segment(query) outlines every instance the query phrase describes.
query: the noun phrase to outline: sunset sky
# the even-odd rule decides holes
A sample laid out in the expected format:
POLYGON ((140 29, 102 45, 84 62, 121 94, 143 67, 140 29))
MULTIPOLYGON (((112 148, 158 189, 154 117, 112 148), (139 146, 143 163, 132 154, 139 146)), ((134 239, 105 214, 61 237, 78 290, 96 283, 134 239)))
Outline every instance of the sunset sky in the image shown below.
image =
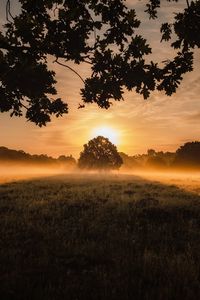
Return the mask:
MULTIPOLYGON (((146 152, 148 148, 153 148, 157 150, 172 151, 176 150, 178 146, 188 141, 196 140, 200 140, 200 128, 199 124, 200 118, 200 53, 196 51, 195 56, 195 68, 193 72, 185 76, 181 86, 176 94, 171 97, 167 97, 162 93, 154 92, 148 100, 143 100, 143 97, 133 92, 124 94, 125 101, 116 103, 108 110, 103 110, 99 108, 95 104, 89 105, 84 109, 78 109, 78 106, 81 101, 80 90, 82 83, 76 75, 61 66, 55 66, 50 59, 50 65, 56 72, 58 95, 62 97, 69 105, 69 114, 59 119, 54 118, 46 127, 40 128, 33 124, 26 121, 24 117, 18 118, 10 118, 8 113, 0 114, 0 146, 5 146, 14 149, 21 149, 32 154, 37 154, 44 153, 56 157, 62 154, 66 155, 73 154, 77 159, 82 148, 83 144, 96 135, 103 134, 108 130, 108 134, 117 145, 119 151, 122 151, 130 155, 146 152)), ((142 9, 144 9, 144 1, 127 1, 129 7, 136 7, 139 17, 142 18, 142 30, 153 48, 153 56, 158 62, 169 58, 172 54, 170 49, 165 42, 160 45, 159 24, 167 20, 173 11, 177 11, 186 2, 182 0, 178 3, 166 3, 159 15, 161 19, 154 21, 149 21, 147 15, 142 13, 142 9)), ((5 21, 5 0, 0 0, 0 16, 1 26, 5 21)), ((84 78, 90 72, 86 64, 81 66, 74 67, 84 78)), ((12 0, 12 11, 16 13, 17 7, 17 0, 12 0)))

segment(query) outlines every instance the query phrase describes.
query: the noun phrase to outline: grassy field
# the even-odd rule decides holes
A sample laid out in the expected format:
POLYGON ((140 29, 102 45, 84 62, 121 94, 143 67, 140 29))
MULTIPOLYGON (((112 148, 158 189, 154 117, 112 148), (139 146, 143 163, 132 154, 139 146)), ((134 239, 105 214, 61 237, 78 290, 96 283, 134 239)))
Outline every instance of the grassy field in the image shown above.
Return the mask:
POLYGON ((168 179, 162 183, 135 176, 112 175, 108 176, 91 174, 86 176, 69 175, 4 183, 0 184, 0 299, 4 300, 11 299, 27 300, 32 299, 54 300, 61 299, 77 300, 81 299, 108 300, 146 299, 175 300, 200 299, 200 184, 199 180, 180 182, 168 179))

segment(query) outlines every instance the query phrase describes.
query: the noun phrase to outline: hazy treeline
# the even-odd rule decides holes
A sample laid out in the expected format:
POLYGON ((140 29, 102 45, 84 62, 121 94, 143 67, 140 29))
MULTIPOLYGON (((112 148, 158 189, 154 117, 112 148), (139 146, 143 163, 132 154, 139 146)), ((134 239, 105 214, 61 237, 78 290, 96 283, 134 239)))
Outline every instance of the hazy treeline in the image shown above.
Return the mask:
MULTIPOLYGON (((170 152, 156 151, 152 149, 147 150, 147 153, 143 154, 136 155, 130 156, 122 152, 118 152, 124 162, 119 170, 158 170, 185 169, 200 170, 200 142, 196 141, 186 143, 178 148, 175 152, 170 152)), ((56 167, 61 166, 68 169, 77 167, 77 163, 75 159, 72 155, 67 156, 63 155, 59 156, 58 158, 54 158, 43 154, 39 155, 32 155, 25 152, 21 150, 12 150, 5 147, 0 147, 0 163, 20 163, 20 165, 25 164, 38 165, 56 167)))
POLYGON ((121 152, 120 154, 123 160, 123 164, 122 169, 162 169, 166 170, 169 169, 193 169, 200 170, 200 142, 196 141, 194 142, 190 142, 186 143, 178 148, 175 152, 170 152, 156 151, 153 149, 149 149, 146 154, 136 155, 132 156, 128 156, 127 154, 121 152))
POLYGON ((46 154, 36 155, 32 155, 23 151, 24 150, 15 150, 9 149, 5 147, 0 147, 0 160, 1 164, 4 163, 15 163, 37 165, 52 166, 59 166, 74 167, 76 166, 76 162, 75 158, 71 155, 68 156, 62 155, 57 158, 54 158, 50 156, 44 155, 46 154))

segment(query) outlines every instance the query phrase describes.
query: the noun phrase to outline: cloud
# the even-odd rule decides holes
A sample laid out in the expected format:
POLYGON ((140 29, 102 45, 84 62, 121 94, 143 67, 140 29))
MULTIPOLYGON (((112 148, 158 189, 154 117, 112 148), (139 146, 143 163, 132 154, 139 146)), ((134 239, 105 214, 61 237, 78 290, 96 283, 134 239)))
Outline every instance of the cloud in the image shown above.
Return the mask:
POLYGON ((198 123, 199 125, 200 117, 200 112, 198 112, 196 113, 190 114, 185 116, 184 120, 185 118, 185 122, 186 121, 192 124, 196 125, 198 123))

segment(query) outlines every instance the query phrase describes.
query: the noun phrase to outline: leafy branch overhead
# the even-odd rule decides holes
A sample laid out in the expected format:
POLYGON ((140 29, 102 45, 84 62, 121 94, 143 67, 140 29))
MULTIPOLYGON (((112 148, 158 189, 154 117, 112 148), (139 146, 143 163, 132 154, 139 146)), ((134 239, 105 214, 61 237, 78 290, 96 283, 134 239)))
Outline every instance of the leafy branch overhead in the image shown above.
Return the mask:
MULTIPOLYGON (((99 107, 108 108, 113 100, 123 100, 123 89, 134 90, 146 99, 154 89, 161 90, 170 95, 175 92, 182 79, 184 73, 192 71, 193 67, 193 50, 200 47, 200 1, 186 1, 185 10, 175 15, 173 23, 166 23, 161 26, 161 40, 170 41, 172 34, 177 38, 171 44, 172 48, 177 49, 177 54, 172 61, 166 60, 164 65, 146 59, 151 52, 151 48, 143 37, 136 32, 142 22, 137 18, 135 9, 128 9, 125 0, 19 0, 21 7, 19 15, 13 16, 11 8, 12 1, 8 0, 5 8, 7 21, 0 35, 0 112, 10 111, 11 115, 20 116, 25 112, 26 118, 40 126, 44 125, 51 120, 51 115, 61 116, 68 112, 67 104, 57 96, 55 73, 49 70, 48 63, 49 57, 54 57, 54 62, 67 68, 76 73, 85 85, 81 90, 83 103, 97 103, 99 107), (91 77, 84 79, 67 62, 72 62, 78 65, 85 62, 91 66, 91 77)), ((161 4, 160 0, 149 0, 144 9, 150 18, 155 19, 161 4)), ((169 3, 178 0, 168 0, 169 3)))

